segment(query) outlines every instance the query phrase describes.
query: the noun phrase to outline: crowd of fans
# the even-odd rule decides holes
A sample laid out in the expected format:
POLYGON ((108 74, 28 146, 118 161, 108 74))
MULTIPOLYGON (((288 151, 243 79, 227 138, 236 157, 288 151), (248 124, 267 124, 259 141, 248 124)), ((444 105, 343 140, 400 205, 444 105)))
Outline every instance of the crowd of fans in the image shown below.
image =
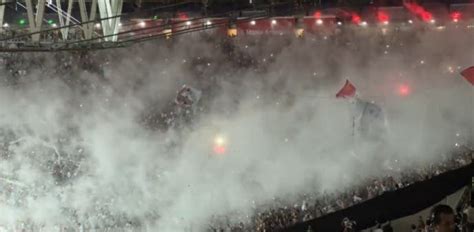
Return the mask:
MULTIPOLYGON (((264 232, 277 231, 295 224, 307 221, 347 208, 378 196, 384 193, 406 187, 417 182, 429 179, 444 172, 464 166, 471 162, 472 151, 468 149, 460 149, 442 161, 411 169, 389 169, 385 177, 366 179, 364 182, 338 193, 319 193, 302 195, 298 202, 291 204, 275 199, 272 203, 257 208, 253 215, 232 215, 233 220, 228 220, 228 216, 217 216, 210 221, 209 231, 224 232, 251 231, 264 232), (235 218, 239 219, 240 223, 234 223, 235 218)), ((56 55, 63 67, 57 68, 56 72, 74 73, 78 70, 84 70, 103 75, 102 67, 95 62, 91 54, 85 53, 83 54, 76 54, 79 59, 74 59, 70 56, 60 54, 56 55)), ((41 60, 32 60, 16 59, 14 54, 7 54, 4 60, 7 71, 13 75, 12 82, 22 79, 18 77, 27 75, 27 70, 34 68, 44 70, 46 63, 41 60)), ((156 121, 149 124, 155 127, 160 123, 166 124, 165 128, 172 124, 179 124, 176 118, 183 117, 185 122, 188 116, 193 114, 183 114, 178 110, 182 108, 173 106, 170 112, 154 115, 156 121)), ((341 230, 352 231, 356 222, 347 219, 341 222, 341 230)), ((240 66, 247 65, 244 61, 255 58, 243 59, 238 60, 240 66)), ((318 231, 318 228, 308 228, 308 231, 318 231)), ((134 223, 124 223, 132 228, 134 223)), ((346 43, 346 41, 335 41, 339 43, 346 43)), ((327 75, 334 75, 338 73, 331 73, 327 75)), ((382 45, 387 41, 381 41, 382 45)), ((416 229, 422 228, 419 225, 416 229)))
MULTIPOLYGON (((417 182, 426 180, 450 170, 456 169, 464 166, 470 164, 473 151, 466 148, 455 152, 444 160, 421 167, 410 169, 404 169, 403 171, 387 170, 389 174, 382 178, 373 178, 367 179, 364 183, 340 193, 326 194, 320 194, 312 196, 306 195, 299 202, 292 205, 281 203, 276 200, 270 208, 256 213, 251 220, 247 220, 248 224, 242 223, 235 225, 224 225, 220 227, 212 226, 210 230, 215 232, 228 231, 254 231, 261 232, 278 231, 292 225, 310 220, 340 210, 347 208, 378 196, 386 192, 392 191, 409 186, 417 182)), ((341 226, 341 231, 350 231, 355 223, 347 219, 341 226)), ((318 231, 317 228, 311 228, 307 231, 318 231)))

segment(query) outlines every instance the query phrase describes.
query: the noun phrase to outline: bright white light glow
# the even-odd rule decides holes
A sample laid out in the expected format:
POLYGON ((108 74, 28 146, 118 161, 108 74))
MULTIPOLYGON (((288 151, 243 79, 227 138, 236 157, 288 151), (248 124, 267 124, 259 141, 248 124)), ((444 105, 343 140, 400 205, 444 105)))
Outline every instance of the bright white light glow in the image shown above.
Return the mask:
POLYGON ((318 25, 322 25, 323 24, 323 20, 321 19, 317 19, 316 22, 318 25))
POLYGON ((218 146, 221 146, 226 144, 226 139, 221 135, 217 135, 214 139, 214 144, 218 146))

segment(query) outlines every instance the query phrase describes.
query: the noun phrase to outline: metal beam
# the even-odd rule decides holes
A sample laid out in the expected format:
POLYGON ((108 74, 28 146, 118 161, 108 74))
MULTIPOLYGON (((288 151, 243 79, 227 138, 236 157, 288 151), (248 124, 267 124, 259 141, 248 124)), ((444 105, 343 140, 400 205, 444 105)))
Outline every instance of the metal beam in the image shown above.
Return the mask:
MULTIPOLYGON (((68 0, 67 14, 62 11, 61 2, 61 0, 56 0, 56 6, 59 20, 60 26, 60 27, 69 26, 71 18, 71 13, 73 5, 73 0, 68 0), (64 22, 64 17, 66 18, 66 22, 64 22)), ((68 38, 69 31, 69 27, 66 27, 61 29, 61 32, 63 40, 67 40, 68 38)))
MULTIPOLYGON (((26 0, 26 4, 28 19, 29 24, 30 32, 37 32, 41 30, 42 23, 44 14, 45 0, 38 0, 38 3, 36 7, 36 13, 31 0, 26 0)), ((40 34, 35 34, 33 35, 32 36, 32 41, 37 43, 40 39, 40 34)))
POLYGON ((0 28, 3 28, 4 20, 5 4, 5 0, 0 0, 0 28))
POLYGON ((82 25, 83 30, 85 39, 91 39, 92 37, 93 32, 94 28, 94 23, 89 21, 91 21, 95 20, 96 16, 97 8, 97 0, 92 0, 91 7, 89 13, 88 12, 86 7, 85 0, 79 0, 79 4, 81 17, 82 22, 89 22, 82 25))
MULTIPOLYGON (((111 18, 106 20, 102 20, 101 23, 104 36, 116 34, 117 33, 119 29, 120 17, 116 17, 112 18, 109 17, 120 15, 122 11, 123 1, 124 0, 100 0, 98 6, 99 4, 99 9, 100 17, 103 18, 111 18)), ((113 37, 108 37, 104 39, 107 41, 117 41, 117 36, 111 36, 113 37)))

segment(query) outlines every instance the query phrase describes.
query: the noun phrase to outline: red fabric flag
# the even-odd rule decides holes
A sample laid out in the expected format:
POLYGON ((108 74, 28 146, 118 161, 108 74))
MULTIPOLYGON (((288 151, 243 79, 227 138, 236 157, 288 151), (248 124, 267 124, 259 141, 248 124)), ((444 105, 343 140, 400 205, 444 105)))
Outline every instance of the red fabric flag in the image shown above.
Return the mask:
POLYGON ((347 98, 354 97, 356 92, 356 88, 355 87, 352 83, 347 80, 345 84, 339 91, 336 95, 337 98, 347 98))
POLYGON ((471 85, 474 85, 474 66, 472 66, 462 71, 461 74, 467 81, 471 83, 471 85))

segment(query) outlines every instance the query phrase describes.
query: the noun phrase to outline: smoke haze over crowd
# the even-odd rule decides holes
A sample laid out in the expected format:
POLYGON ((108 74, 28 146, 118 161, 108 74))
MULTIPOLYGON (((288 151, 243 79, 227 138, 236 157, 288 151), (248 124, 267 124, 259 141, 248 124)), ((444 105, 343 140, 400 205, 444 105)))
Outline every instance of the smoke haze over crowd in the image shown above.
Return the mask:
POLYGON ((28 67, 26 75, 12 79, 4 68, 0 90, 0 133, 1 145, 0 179, 16 188, 9 193, 4 192, 0 199, 9 202, 0 207, 0 225, 11 225, 26 221, 47 226, 86 224, 102 225, 132 222, 152 231, 182 231, 192 226, 194 230, 205 230, 213 215, 238 214, 245 217, 276 198, 291 202, 300 194, 312 192, 340 191, 367 177, 381 175, 383 168, 396 160, 403 166, 439 159, 458 143, 472 142, 474 115, 474 88, 458 74, 462 69, 474 64, 473 31, 453 30, 449 31, 400 32, 396 35, 370 36, 359 30, 325 39, 321 37, 299 39, 282 36, 237 38, 231 42, 197 35, 178 37, 172 43, 159 41, 122 49, 95 52, 92 61, 103 62, 104 76, 77 68, 74 75, 49 71, 59 69, 62 64, 57 54, 14 54, 28 67), (389 130, 379 142, 354 136, 350 99, 336 99, 335 95, 347 78, 357 87, 358 98, 374 102, 383 108, 389 130), (184 84, 203 90, 198 112, 192 123, 177 129, 150 129, 142 121, 143 115, 163 113, 174 99, 177 90, 184 84), (216 135, 224 136, 228 145, 225 155, 215 156, 211 148, 216 135), (41 68, 30 64, 41 59, 41 68))

